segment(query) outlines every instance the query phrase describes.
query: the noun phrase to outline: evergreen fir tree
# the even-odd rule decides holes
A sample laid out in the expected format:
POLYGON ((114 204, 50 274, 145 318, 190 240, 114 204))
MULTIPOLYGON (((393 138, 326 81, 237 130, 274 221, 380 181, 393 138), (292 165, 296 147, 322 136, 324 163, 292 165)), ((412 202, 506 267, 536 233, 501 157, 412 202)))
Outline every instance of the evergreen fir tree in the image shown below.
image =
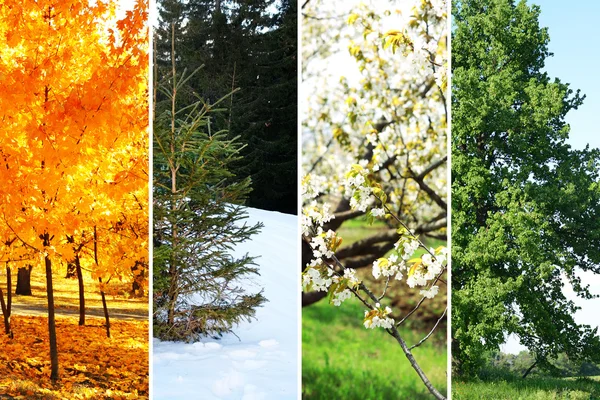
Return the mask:
POLYGON ((177 74, 174 39, 176 27, 173 23, 171 41, 171 71, 160 83, 154 126, 154 336, 164 340, 193 340, 202 335, 218 335, 231 331, 235 324, 253 317, 256 309, 266 301, 262 293, 246 294, 239 279, 258 273, 253 257, 247 255, 237 258, 231 255, 235 245, 248 239, 260 229, 260 224, 251 225, 246 222, 247 214, 242 205, 251 189, 251 178, 238 179, 231 169, 232 164, 239 161, 242 147, 236 138, 229 138, 225 130, 212 130, 212 118, 226 110, 218 108, 228 97, 224 97, 209 104, 200 98, 188 104, 178 101, 178 93, 185 93, 186 82, 193 78, 195 74, 177 74))

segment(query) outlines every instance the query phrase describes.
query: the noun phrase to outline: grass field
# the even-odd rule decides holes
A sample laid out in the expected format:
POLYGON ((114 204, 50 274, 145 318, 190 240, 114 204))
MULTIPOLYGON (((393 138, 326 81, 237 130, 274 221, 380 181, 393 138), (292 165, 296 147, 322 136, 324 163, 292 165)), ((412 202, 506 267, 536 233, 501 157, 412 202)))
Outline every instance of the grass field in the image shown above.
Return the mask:
MULTIPOLYGON (((418 377, 395 340, 383 330, 367 330, 361 325, 365 310, 358 300, 349 299, 340 307, 331 306, 324 300, 303 309, 302 334, 303 347, 302 354, 302 385, 303 399, 343 399, 347 400, 402 399, 428 399, 432 397, 418 377)), ((425 344, 413 350, 415 357, 432 382, 442 393, 446 393, 446 331, 438 331, 425 344)), ((410 345, 421 339, 424 334, 410 331, 400 331, 410 345)))
POLYGON ((562 378, 536 377, 523 379, 517 378, 499 381, 458 382, 453 380, 452 387, 452 400, 459 400, 481 399, 532 400, 561 399, 568 400, 600 400, 600 376, 588 378, 562 378))

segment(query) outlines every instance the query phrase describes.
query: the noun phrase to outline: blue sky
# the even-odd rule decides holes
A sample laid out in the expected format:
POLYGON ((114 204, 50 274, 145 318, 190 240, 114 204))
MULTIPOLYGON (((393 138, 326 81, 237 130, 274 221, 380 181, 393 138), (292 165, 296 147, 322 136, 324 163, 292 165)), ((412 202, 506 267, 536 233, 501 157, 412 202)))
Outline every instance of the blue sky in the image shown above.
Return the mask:
POLYGON ((549 50, 554 53, 554 57, 547 59, 546 69, 550 76, 560 78, 562 82, 570 83, 572 89, 580 89, 586 96, 583 106, 567 115, 567 120, 571 126, 571 142, 574 147, 582 148, 588 143, 593 147, 600 147, 600 128, 596 122, 600 112, 600 79, 596 71, 600 62, 600 54, 597 42, 598 16, 600 12, 600 2, 590 1, 532 0, 527 3, 540 5, 541 9, 540 24, 549 28, 550 39, 549 50))
MULTIPOLYGON (((600 115, 600 77, 595 70, 600 64, 600 52, 596 41, 598 24, 597 16, 600 12, 600 2, 590 1, 529 0, 528 4, 538 4, 541 8, 540 25, 549 28, 550 41, 549 50, 555 55, 546 60, 546 70, 552 79, 557 76, 562 82, 569 83, 572 90, 580 89, 586 96, 584 103, 578 110, 571 111, 567 116, 567 121, 571 126, 571 133, 569 141, 574 148, 582 149, 588 144, 592 147, 600 148, 600 127, 595 123, 600 115)), ((576 322, 599 326, 597 310, 600 305, 600 299, 584 300, 577 298, 567 286, 565 293, 582 309, 575 314, 576 322)), ((587 273, 581 276, 584 283, 590 284, 593 293, 600 294, 600 276, 587 273)), ((503 352, 516 353, 525 348, 512 336, 502 348, 503 352)))

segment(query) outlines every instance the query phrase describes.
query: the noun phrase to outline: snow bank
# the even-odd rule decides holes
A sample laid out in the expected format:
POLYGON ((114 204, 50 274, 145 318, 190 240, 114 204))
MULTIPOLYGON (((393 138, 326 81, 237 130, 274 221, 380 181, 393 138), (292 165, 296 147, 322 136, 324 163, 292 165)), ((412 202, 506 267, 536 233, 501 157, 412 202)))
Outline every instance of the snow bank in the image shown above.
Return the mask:
POLYGON ((298 390, 298 321, 299 287, 297 261, 298 248, 297 217, 279 213, 249 208, 249 223, 263 222, 264 228, 250 241, 240 245, 236 252, 240 254, 260 255, 257 261, 261 275, 253 279, 249 291, 264 289, 264 294, 269 303, 257 310, 257 319, 251 323, 242 323, 235 331, 241 340, 230 334, 220 340, 206 339, 196 343, 164 342, 155 339, 153 343, 153 399, 238 399, 249 400, 296 399, 298 390))

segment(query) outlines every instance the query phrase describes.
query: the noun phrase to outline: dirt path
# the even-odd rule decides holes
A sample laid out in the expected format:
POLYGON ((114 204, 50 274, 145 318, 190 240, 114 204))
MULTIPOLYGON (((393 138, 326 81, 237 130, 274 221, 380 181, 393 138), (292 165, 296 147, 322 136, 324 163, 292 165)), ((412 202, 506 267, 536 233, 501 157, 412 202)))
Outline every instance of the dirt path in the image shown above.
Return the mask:
MULTIPOLYGON (((116 308, 112 309, 108 307, 110 320, 148 321, 148 314, 139 311, 125 310, 116 308)), ((47 316, 47 307, 35 305, 26 305, 12 304, 11 313, 13 315, 46 316, 47 316)), ((79 317, 79 312, 77 309, 61 307, 56 307, 55 312, 57 316, 70 316, 79 317)), ((86 318, 104 318, 104 313, 102 308, 86 308, 86 318)))

